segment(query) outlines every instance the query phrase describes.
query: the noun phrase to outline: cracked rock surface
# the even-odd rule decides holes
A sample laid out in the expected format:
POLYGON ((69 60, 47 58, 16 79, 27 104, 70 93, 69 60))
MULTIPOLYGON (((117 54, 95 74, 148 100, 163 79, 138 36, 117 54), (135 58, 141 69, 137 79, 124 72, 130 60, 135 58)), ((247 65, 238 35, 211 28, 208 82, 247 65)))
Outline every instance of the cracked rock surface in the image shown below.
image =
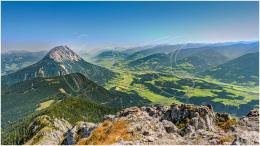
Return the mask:
POLYGON ((216 113, 210 105, 205 105, 197 106, 190 104, 183 104, 181 105, 173 104, 170 106, 154 105, 147 107, 131 107, 122 110, 115 115, 108 115, 103 117, 103 122, 99 123, 91 123, 83 121, 79 121, 74 125, 72 125, 63 119, 52 118, 47 116, 38 117, 31 125, 37 133, 25 144, 66 144, 70 145, 75 144, 102 144, 129 145, 133 144, 137 145, 142 144, 180 144, 184 145, 191 144, 201 145, 199 144, 221 145, 225 144, 246 145, 259 145, 259 111, 255 109, 250 111, 247 115, 239 119, 232 118, 228 113, 216 113))

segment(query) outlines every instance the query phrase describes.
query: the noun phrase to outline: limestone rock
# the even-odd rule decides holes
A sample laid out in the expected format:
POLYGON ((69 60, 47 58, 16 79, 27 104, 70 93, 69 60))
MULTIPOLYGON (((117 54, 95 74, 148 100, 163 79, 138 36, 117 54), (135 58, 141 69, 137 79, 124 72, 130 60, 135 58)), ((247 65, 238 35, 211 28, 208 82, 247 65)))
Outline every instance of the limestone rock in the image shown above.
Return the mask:
POLYGON ((195 129, 208 129, 213 130, 214 128, 214 124, 213 124, 215 116, 215 114, 212 110, 212 107, 208 106, 196 106, 189 104, 184 104, 180 105, 174 104, 168 110, 162 119, 168 120, 173 122, 176 125, 183 128, 184 127, 188 128, 188 125, 191 125, 195 127, 195 129))
POLYGON ((48 116, 42 116, 35 119, 29 127, 36 133, 26 144, 50 144, 55 145, 62 144, 66 144, 70 145, 75 144, 87 144, 94 140, 93 144, 98 143, 102 144, 129 145, 136 145, 149 144, 160 145, 164 144, 179 145, 229 145, 233 144, 246 145, 259 145, 259 141, 258 137, 259 133, 259 112, 255 110, 250 111, 246 116, 238 120, 236 120, 226 113, 218 113, 214 112, 212 106, 206 105, 197 106, 190 104, 183 104, 181 105, 173 104, 170 106, 152 105, 148 107, 131 107, 123 109, 115 115, 106 115, 103 122, 95 124, 81 121, 77 123, 73 126, 63 119, 52 118, 48 116), (103 143, 99 141, 105 141, 103 143))
POLYGON ((103 121, 106 120, 110 120, 116 117, 114 116, 116 115, 106 115, 103 117, 103 121))
POLYGON ((163 120, 162 123, 167 133, 174 133, 178 131, 178 129, 171 121, 163 120))
POLYGON ((42 145, 56 145, 61 144, 64 139, 64 134, 72 127, 70 123, 63 119, 52 118, 48 116, 44 115, 43 116, 37 117, 31 124, 29 128, 33 128, 33 132, 32 133, 39 131, 26 143, 24 144, 29 145, 35 145, 33 144, 42 145))
POLYGON ((75 124, 71 130, 70 128, 66 134, 66 137, 63 143, 64 144, 69 145, 76 144, 79 139, 88 137, 91 133, 93 129, 95 129, 97 125, 93 123, 85 122, 77 122, 76 125, 75 124))

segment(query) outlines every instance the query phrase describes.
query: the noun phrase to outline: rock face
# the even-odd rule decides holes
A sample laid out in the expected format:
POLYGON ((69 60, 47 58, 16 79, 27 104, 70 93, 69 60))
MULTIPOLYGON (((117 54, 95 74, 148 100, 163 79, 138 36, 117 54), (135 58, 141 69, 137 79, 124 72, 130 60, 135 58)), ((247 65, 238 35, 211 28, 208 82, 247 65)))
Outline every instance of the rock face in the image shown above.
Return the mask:
POLYGON ((255 144, 253 145, 259 144, 259 111, 255 109, 249 112, 246 117, 241 118, 237 126, 233 127, 235 128, 235 138, 232 144, 243 145, 250 145, 255 144))
POLYGON ((214 126, 213 124, 215 116, 214 111, 213 113, 212 107, 206 106, 196 106, 188 104, 179 105, 175 104, 173 104, 170 108, 165 114, 163 118, 164 119, 170 121, 175 124, 180 128, 184 130, 184 132, 187 128, 190 129, 194 129, 196 130, 201 129, 205 129, 214 130, 214 126))
MULTIPOLYGON (((221 144, 259 144, 258 136, 259 134, 259 129, 258 125, 259 121, 259 112, 255 110, 250 111, 248 115, 238 120, 233 118, 228 113, 215 113, 211 106, 203 106, 205 105, 197 106, 189 104, 178 105, 174 104, 170 106, 155 105, 148 107, 133 107, 124 109, 115 115, 110 115, 104 116, 104 121, 98 124, 83 122, 79 122, 72 126, 64 120, 60 120, 54 119, 54 123, 58 123, 62 125, 52 124, 58 128, 48 133, 46 130, 41 130, 29 141, 25 144, 107 144, 118 144, 122 145, 135 144, 137 145, 142 144, 175 144, 187 145, 192 144, 203 145, 208 144, 212 145, 221 144), (35 140, 39 135, 43 137, 36 143, 35 140)), ((51 127, 48 123, 46 127, 51 127)))
POLYGON ((78 123, 66 132, 65 141, 64 139, 63 144, 69 145, 76 144, 79 139, 88 137, 91 133, 92 130, 96 128, 96 124, 87 122, 78 122, 78 123))
POLYGON ((57 62, 72 61, 77 61, 81 60, 81 57, 72 51, 69 47, 65 46, 58 46, 54 48, 45 56, 48 57, 56 61, 57 62))
POLYGON ((33 133, 38 132, 32 137, 33 138, 26 143, 24 144, 28 145, 56 145, 61 144, 64 139, 64 133, 66 133, 72 127, 70 123, 63 119, 52 118, 48 116, 44 115, 44 116, 37 117, 32 123, 29 128, 33 129, 32 132, 33 133))

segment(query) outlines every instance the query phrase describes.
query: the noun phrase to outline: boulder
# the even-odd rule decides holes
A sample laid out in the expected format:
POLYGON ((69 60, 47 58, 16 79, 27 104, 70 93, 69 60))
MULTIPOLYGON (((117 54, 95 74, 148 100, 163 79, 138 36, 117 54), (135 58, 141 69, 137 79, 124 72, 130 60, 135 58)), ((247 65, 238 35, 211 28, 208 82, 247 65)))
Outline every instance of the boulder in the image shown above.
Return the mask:
POLYGON ((179 130, 178 129, 172 122, 167 120, 163 120, 162 123, 167 133, 175 133, 179 130))
POLYGON ((214 121, 215 115, 213 111, 212 110, 213 108, 209 106, 197 106, 190 104, 183 104, 181 105, 173 104, 166 112, 162 118, 163 121, 164 119, 173 122, 178 128, 179 123, 183 124, 181 126, 181 127, 184 126, 186 127, 190 125, 194 126, 196 130, 199 129, 209 129, 213 130, 214 128, 214 121))
POLYGON ((90 137, 91 131, 95 129, 97 125, 93 123, 85 122, 77 122, 73 127, 71 130, 70 128, 66 134, 65 141, 64 139, 63 144, 69 145, 76 144, 79 139, 88 137, 89 135, 90 137))
POLYGON ((111 120, 115 118, 115 115, 106 115, 103 117, 103 121, 107 120, 111 120))
POLYGON ((258 109, 253 109, 252 111, 251 109, 247 115, 247 117, 255 117, 259 116, 259 112, 258 109))

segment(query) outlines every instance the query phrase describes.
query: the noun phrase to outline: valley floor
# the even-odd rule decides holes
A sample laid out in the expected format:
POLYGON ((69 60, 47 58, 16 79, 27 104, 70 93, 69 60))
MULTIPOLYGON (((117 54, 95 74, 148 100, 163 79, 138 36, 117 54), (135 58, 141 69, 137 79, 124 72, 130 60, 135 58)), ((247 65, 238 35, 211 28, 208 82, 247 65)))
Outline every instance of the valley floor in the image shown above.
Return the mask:
POLYGON ((259 90, 258 86, 250 86, 252 87, 241 86, 233 84, 229 84, 218 81, 209 77, 201 77, 195 76, 191 74, 181 70, 165 68, 165 70, 161 70, 160 73, 148 69, 130 68, 126 67, 125 61, 105 60, 106 61, 97 62, 101 65, 113 70, 115 72, 121 74, 106 84, 104 88, 110 89, 114 86, 117 90, 129 93, 133 92, 137 92, 137 94, 149 100, 153 103, 158 103, 166 105, 170 105, 172 103, 191 103, 199 105, 204 104, 212 104, 216 111, 221 112, 228 112, 235 116, 239 117, 245 114, 249 110, 257 106, 258 104, 259 90))

